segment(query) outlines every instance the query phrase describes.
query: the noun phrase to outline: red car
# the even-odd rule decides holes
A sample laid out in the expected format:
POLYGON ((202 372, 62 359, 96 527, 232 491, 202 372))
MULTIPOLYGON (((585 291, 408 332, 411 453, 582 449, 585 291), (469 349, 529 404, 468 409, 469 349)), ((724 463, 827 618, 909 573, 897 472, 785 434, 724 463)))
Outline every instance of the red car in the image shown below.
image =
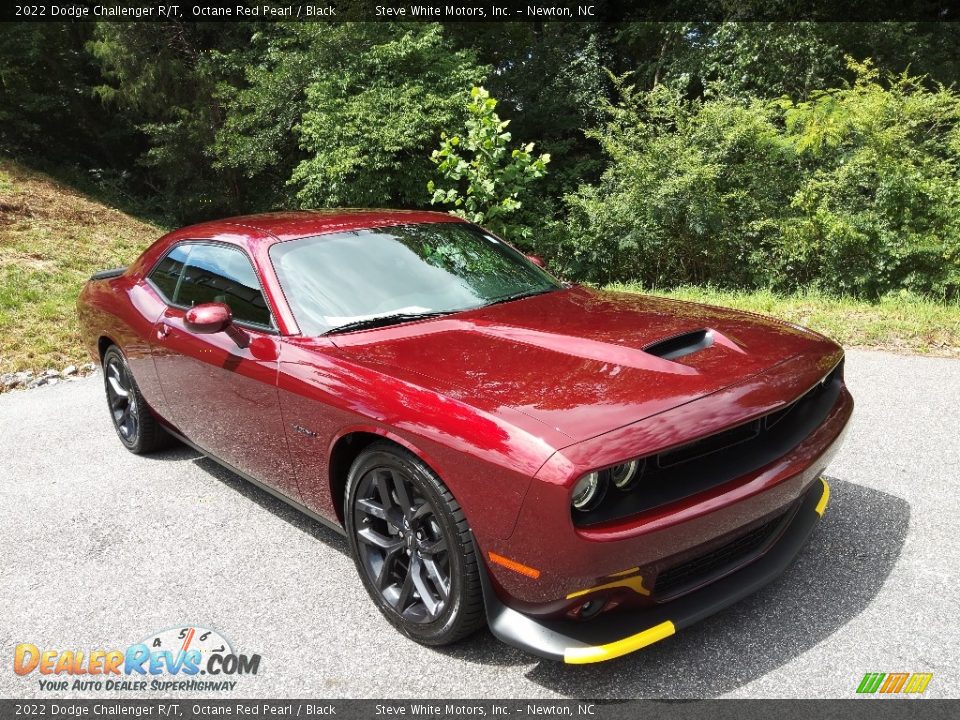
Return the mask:
POLYGON ((803 328, 751 314, 664 299, 565 285, 506 243, 478 227, 438 212, 328 211, 265 214, 194 225, 159 238, 131 267, 94 274, 79 296, 78 311, 86 346, 102 367, 108 404, 121 443, 136 454, 156 450, 175 437, 347 536, 360 577, 378 608, 400 630, 423 644, 443 644, 462 638, 488 622, 495 636, 538 655, 577 664, 610 659, 648 645, 738 600, 778 575, 797 553, 826 506, 829 490, 822 473, 839 446, 854 404, 843 380, 843 352, 836 343, 803 328))

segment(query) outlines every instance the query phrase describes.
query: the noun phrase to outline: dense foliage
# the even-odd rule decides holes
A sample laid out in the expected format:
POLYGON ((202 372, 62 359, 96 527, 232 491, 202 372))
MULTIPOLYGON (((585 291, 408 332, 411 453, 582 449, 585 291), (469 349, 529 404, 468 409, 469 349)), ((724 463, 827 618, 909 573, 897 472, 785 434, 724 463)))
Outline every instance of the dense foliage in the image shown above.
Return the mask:
POLYGON ((960 50, 950 24, 760 23, 612 24, 174 23, 10 24, 0 27, 0 152, 84 182, 138 212, 163 216, 170 225, 238 212, 327 205, 429 207, 433 199, 486 221, 577 279, 639 281, 653 286, 697 281, 728 287, 812 287, 870 297, 901 289, 956 297, 960 283, 960 130, 958 93, 950 87, 960 72, 960 50), (498 102, 495 115, 523 145, 496 139, 507 151, 495 162, 477 163, 477 152, 451 142, 487 128, 471 109, 470 88, 481 83, 498 102), (541 152, 553 158, 548 167, 536 165, 541 152))
POLYGON ((870 298, 899 288, 952 297, 960 286, 960 95, 941 86, 928 90, 919 79, 904 75, 882 79, 871 65, 850 63, 856 79, 846 87, 813 93, 803 101, 714 96, 690 101, 663 85, 646 92, 620 81, 621 101, 608 107, 609 120, 602 129, 591 131, 611 160, 599 184, 585 185, 567 198, 569 212, 560 256, 572 273, 600 281, 636 279, 655 286, 679 282, 712 283, 720 286, 792 289, 809 285, 870 298))

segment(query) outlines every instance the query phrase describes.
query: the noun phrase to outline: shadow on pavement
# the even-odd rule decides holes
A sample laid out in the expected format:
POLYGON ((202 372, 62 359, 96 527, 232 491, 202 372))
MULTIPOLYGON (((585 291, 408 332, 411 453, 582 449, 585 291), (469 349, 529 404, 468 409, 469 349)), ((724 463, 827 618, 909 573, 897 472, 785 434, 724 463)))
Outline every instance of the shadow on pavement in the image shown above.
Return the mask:
POLYGON ((345 538, 330 528, 306 515, 252 483, 247 481, 208 457, 185 445, 179 445, 151 457, 167 461, 191 461, 198 467, 225 485, 284 521, 345 555, 349 555, 349 549, 345 538))

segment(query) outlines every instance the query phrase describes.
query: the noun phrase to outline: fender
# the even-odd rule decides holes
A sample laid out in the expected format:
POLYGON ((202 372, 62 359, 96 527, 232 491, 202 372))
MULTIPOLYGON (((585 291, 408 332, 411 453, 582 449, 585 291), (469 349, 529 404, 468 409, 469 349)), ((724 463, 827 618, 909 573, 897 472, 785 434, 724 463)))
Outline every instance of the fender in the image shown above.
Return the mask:
POLYGON ((355 433, 363 433, 380 436, 401 446, 416 456, 440 477, 446 477, 443 468, 443 464, 435 457, 410 441, 387 428, 371 424, 355 424, 341 429, 328 443, 327 458, 332 458, 334 449, 338 443, 346 437, 355 433))

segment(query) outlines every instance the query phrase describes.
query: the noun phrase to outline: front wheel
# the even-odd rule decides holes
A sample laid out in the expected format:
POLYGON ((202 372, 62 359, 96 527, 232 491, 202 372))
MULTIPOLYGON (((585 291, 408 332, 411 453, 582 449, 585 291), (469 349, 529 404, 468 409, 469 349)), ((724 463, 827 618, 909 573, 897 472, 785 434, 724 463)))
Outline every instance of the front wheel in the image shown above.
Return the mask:
POLYGON ((358 571, 370 596, 387 619, 405 634, 421 644, 440 645, 452 643, 472 633, 484 624, 484 610, 476 552, 464 514, 452 495, 433 471, 412 454, 390 443, 377 442, 361 453, 352 466, 348 477, 345 507, 345 521, 349 542, 358 571))
POLYGON ((127 449, 136 454, 146 453, 168 446, 172 438, 155 419, 140 393, 126 360, 119 348, 111 345, 103 356, 103 370, 106 396, 114 427, 120 440, 127 449))

